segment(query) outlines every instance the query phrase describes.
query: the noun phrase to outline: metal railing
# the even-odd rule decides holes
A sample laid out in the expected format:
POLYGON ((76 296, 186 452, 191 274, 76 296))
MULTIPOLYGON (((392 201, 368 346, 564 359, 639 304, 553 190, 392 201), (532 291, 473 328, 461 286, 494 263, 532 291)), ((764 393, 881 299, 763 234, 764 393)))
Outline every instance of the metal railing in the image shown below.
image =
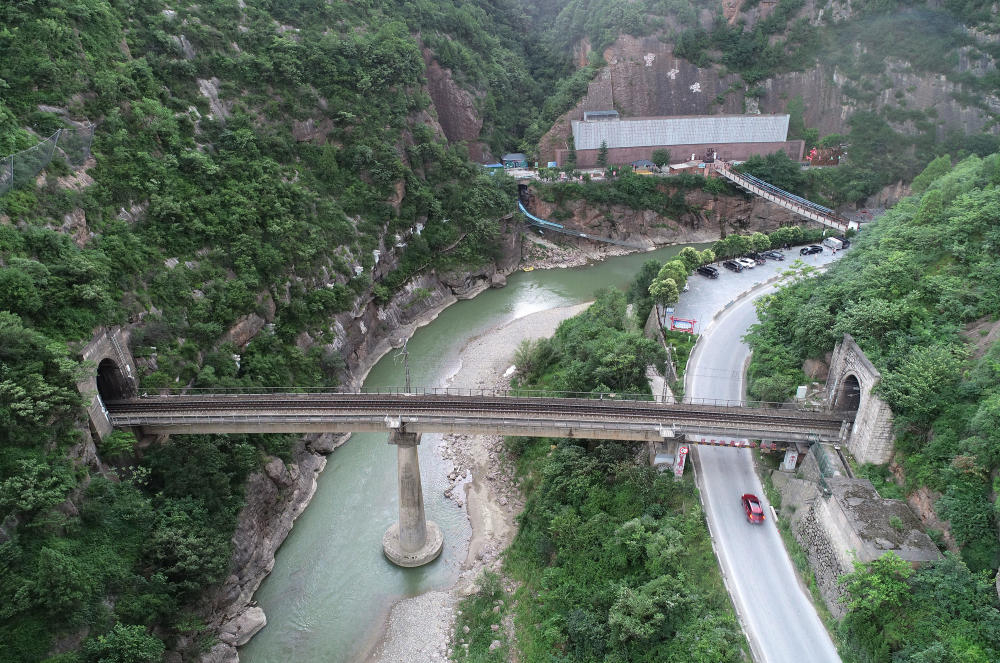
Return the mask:
POLYGON ((647 246, 606 237, 589 235, 553 222, 542 219, 528 212, 528 211, 519 199, 518 206, 520 211, 528 220, 534 226, 570 236, 577 237, 599 242, 612 244, 635 249, 646 249, 647 246))
MULTIPOLYGON (((229 388, 189 388, 183 387, 158 389, 156 394, 143 393, 143 397, 157 395, 188 395, 192 396, 229 395, 269 395, 282 394, 306 396, 312 394, 351 395, 446 396, 494 398, 580 399, 628 403, 657 403, 656 397, 651 394, 623 392, 593 392, 559 391, 517 388, 509 389, 466 387, 430 387, 372 386, 359 389, 347 389, 340 387, 251 387, 229 388)), ((826 408, 817 404, 719 399, 685 397, 681 403, 668 406, 691 405, 729 408, 813 412, 825 412, 826 408)))
POLYGON ((738 186, 758 196, 771 201, 802 216, 842 231, 850 229, 857 229, 858 224, 838 215, 835 211, 781 189, 749 174, 734 172, 726 163, 718 162, 715 169, 718 173, 738 186))

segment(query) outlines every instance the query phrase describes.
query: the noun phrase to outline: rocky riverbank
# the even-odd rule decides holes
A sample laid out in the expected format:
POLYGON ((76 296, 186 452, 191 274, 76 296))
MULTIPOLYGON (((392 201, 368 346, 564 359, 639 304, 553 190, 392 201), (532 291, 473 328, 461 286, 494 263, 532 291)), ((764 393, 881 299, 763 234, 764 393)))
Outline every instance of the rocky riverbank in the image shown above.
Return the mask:
MULTIPOLYGON (((484 569, 499 570, 500 555, 512 540, 516 531, 515 518, 523 507, 523 499, 516 487, 513 466, 503 447, 503 436, 445 435, 436 450, 443 458, 451 461, 454 468, 449 474, 451 484, 445 493, 466 508, 473 529, 468 552, 459 580, 449 590, 432 592, 399 601, 390 612, 382 639, 365 660, 383 663, 447 660, 455 615, 455 607, 460 599, 476 590, 476 579, 484 569)), ((560 322, 584 310, 589 303, 538 312, 498 326, 469 341, 460 353, 461 367, 451 380, 451 386, 506 389, 511 378, 508 370, 517 347, 522 340, 551 336, 560 322)))

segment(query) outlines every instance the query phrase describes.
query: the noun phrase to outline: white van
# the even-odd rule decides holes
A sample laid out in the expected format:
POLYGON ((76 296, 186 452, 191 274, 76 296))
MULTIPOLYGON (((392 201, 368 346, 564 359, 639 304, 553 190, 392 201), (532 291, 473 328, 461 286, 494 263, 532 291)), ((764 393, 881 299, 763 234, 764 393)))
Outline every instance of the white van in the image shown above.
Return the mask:
POLYGON ((835 237, 826 237, 822 242, 823 245, 834 250, 841 250, 843 247, 843 242, 835 237))

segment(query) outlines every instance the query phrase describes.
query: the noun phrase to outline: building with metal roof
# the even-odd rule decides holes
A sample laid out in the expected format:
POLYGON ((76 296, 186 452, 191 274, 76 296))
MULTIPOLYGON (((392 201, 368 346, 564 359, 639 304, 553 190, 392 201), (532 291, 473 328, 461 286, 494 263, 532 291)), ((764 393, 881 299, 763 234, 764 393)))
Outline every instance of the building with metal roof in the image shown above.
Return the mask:
MULTIPOLYGON (((791 141, 787 139, 789 115, 726 115, 615 119, 607 117, 591 120, 588 116, 602 111, 587 111, 584 120, 571 122, 578 166, 585 167, 596 165, 597 155, 603 142, 608 148, 608 164, 624 164, 652 157, 653 150, 669 149, 674 159, 698 158, 707 153, 716 152, 719 158, 731 160, 743 160, 755 154, 764 155, 783 150, 791 159, 801 161, 804 142, 800 140, 791 141)), ((557 150, 557 162, 564 164, 569 150, 557 150)))
POLYGON ((502 156, 501 159, 505 168, 523 168, 527 167, 528 162, 526 154, 521 153, 510 153, 502 156))

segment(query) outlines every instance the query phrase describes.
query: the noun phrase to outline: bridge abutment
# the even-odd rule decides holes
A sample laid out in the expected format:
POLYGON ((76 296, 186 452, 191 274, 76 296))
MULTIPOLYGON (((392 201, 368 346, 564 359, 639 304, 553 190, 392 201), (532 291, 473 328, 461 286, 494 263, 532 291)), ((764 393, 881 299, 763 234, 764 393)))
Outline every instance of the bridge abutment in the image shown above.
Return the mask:
POLYGON ((416 567, 429 563, 438 557, 443 549, 443 533, 437 524, 426 519, 423 500, 417 448, 420 440, 420 434, 407 432, 401 428, 390 431, 389 443, 397 446, 399 510, 399 520, 388 529, 383 537, 383 550, 388 559, 399 566, 416 567))

